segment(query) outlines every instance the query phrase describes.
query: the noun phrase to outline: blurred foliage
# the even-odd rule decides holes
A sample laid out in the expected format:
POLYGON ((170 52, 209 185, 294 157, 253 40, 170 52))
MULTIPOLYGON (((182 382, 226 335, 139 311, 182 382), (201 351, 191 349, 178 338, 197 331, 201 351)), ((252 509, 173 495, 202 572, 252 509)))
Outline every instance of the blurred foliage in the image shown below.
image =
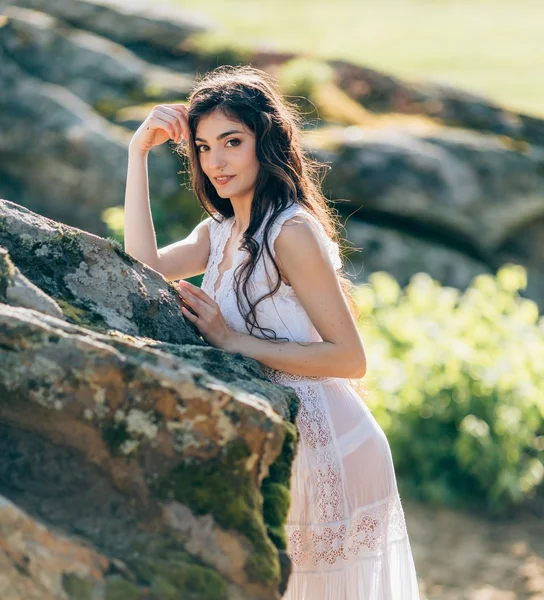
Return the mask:
POLYGON ((347 126, 354 125, 371 126, 376 117, 373 113, 369 113, 361 104, 352 98, 335 83, 335 71, 327 62, 302 57, 289 60, 278 69, 276 73, 284 98, 296 106, 304 119, 304 129, 313 129, 321 126, 326 127, 333 125, 347 126))
POLYGON ((198 72, 203 73, 222 65, 241 65, 250 63, 255 51, 253 45, 241 43, 234 39, 226 38, 222 37, 218 32, 209 33, 195 34, 186 40, 182 46, 182 50, 198 55, 198 72))
POLYGON ((519 291, 526 288, 526 271, 521 265, 503 265, 495 277, 485 274, 477 276, 463 293, 456 289, 442 286, 425 273, 417 273, 403 290, 387 272, 374 272, 367 283, 357 288, 357 299, 362 308, 360 327, 369 354, 366 380, 369 391, 365 401, 386 433, 391 446, 400 488, 410 497, 437 505, 480 508, 492 516, 501 516, 533 495, 544 476, 544 321, 533 301, 520 297, 519 291))
POLYGON ((218 24, 216 35, 221 35, 222 43, 228 47, 230 43, 251 48, 266 46, 280 52, 296 53, 320 59, 341 59, 364 65, 403 78, 431 80, 488 96, 511 109, 543 115, 544 77, 534 77, 544 66, 544 38, 542 31, 544 4, 541 0, 421 0, 361 2, 357 0, 322 1, 310 0, 276 0, 272 2, 258 2, 246 0, 172 0, 177 5, 206 15, 218 24))
POLYGON ((288 101, 296 106, 303 117, 307 127, 310 123, 315 126, 315 120, 319 118, 319 106, 315 104, 317 93, 320 87, 331 83, 334 77, 334 71, 325 63, 311 59, 301 58, 295 58, 287 62, 279 68, 276 75, 283 95, 288 101))

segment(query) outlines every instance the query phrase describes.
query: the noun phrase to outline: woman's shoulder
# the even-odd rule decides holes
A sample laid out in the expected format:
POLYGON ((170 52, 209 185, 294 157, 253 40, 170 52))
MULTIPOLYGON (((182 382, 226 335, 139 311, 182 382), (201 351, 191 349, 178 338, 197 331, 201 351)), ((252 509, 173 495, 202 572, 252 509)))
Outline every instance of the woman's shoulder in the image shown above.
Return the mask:
POLYGON ((300 204, 296 202, 293 202, 279 212, 273 217, 273 221, 271 225, 272 230, 276 232, 276 236, 278 234, 285 222, 293 218, 298 216, 302 216, 306 217, 313 218, 313 215, 304 207, 300 204))
POLYGON ((270 246, 275 256, 275 242, 278 238, 286 223, 289 225, 300 225, 304 227, 309 225, 311 229, 315 232, 317 236, 324 245, 336 269, 338 269, 342 267, 339 245, 328 236, 321 222, 310 210, 298 203, 293 202, 276 216, 273 224, 271 228, 270 241, 270 246), (301 218, 302 223, 295 217, 301 218))

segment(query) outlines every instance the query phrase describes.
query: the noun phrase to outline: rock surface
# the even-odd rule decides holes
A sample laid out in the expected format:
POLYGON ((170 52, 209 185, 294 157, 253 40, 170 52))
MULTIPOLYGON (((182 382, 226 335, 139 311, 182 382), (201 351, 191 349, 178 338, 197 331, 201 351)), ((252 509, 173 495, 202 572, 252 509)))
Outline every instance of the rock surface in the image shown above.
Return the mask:
POLYGON ((42 217, 4 200, 0 204, 0 494, 5 498, 0 505, 0 587, 2 598, 101 599, 279 599, 289 573, 283 526, 288 506, 290 468, 296 445, 294 422, 297 406, 293 393, 264 379, 259 363, 209 347, 182 316, 174 286, 156 272, 128 256, 112 242, 42 217))
POLYGON ((544 259, 537 223, 544 221, 544 147, 513 147, 496 135, 449 129, 418 135, 397 129, 375 133, 350 127, 349 138, 332 144, 328 151, 316 151, 321 160, 328 162, 332 168, 326 182, 326 195, 352 199, 347 206, 340 202, 338 208, 359 231, 371 230, 376 239, 380 230, 382 246, 388 245, 387 252, 368 253, 348 225, 346 231, 349 241, 363 249, 354 265, 368 273, 377 270, 388 270, 405 283, 418 271, 430 273, 444 284, 465 289, 476 274, 495 271, 507 261, 526 266, 530 283, 527 294, 544 308, 544 259), (410 260, 398 244, 399 237, 418 250, 409 252, 410 260))

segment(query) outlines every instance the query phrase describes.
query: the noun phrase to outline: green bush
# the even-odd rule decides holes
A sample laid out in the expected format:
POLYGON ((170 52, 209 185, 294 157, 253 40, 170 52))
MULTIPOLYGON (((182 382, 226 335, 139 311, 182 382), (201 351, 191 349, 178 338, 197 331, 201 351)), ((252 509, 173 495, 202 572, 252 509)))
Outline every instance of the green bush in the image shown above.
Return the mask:
POLYGON ((504 265, 495 276, 479 275, 463 293, 456 289, 442 286, 425 273, 417 273, 403 291, 391 276, 382 271, 370 275, 369 283, 357 288, 357 298, 363 309, 360 325, 368 360, 366 402, 389 438, 401 491, 413 498, 435 504, 456 507, 478 507, 497 517, 532 496, 544 477, 544 317, 540 317, 536 303, 520 296, 518 292, 526 287, 526 272, 522 266, 504 265))

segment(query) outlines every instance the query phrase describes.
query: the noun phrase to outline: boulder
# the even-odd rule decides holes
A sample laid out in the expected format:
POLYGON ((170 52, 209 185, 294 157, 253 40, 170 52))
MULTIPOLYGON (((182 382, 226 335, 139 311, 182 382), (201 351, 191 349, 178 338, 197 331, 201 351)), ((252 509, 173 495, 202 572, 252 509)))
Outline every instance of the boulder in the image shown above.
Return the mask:
POLYGON ((346 260, 346 269, 352 281, 365 282, 373 272, 384 270, 391 274, 401 286, 408 285, 412 276, 419 272, 427 273, 443 285, 457 288, 464 291, 476 275, 483 273, 492 273, 491 267, 476 257, 471 257, 468 252, 443 245, 438 241, 429 240, 425 235, 418 237, 415 231, 408 232, 379 224, 367 223, 349 219, 345 225, 345 233, 349 243, 350 253, 346 260))
MULTIPOLYGON (((65 87, 43 81, 29 75, 0 49, 0 87, 7 92, 0 95, 0 154, 2 175, 0 189, 7 192, 24 188, 25 205, 46 215, 72 224, 81 223, 96 233, 107 234, 107 228, 101 217, 102 209, 121 203, 124 195, 128 149, 131 134, 123 128, 112 124, 65 87)), ((175 175, 180 162, 166 146, 150 154, 150 188, 157 197, 168 198, 179 193, 175 175)))
POLYGON ((258 362, 208 346, 181 313, 176 289, 159 274, 128 255, 112 242, 40 216, 11 202, 0 202, 0 494, 14 503, 0 506, 0 547, 14 547, 14 523, 20 523, 27 537, 16 542, 38 548, 28 556, 26 590, 19 585, 18 559, 9 554, 7 587, 13 599, 44 598, 148 598, 279 599, 290 571, 283 525, 288 509, 290 468, 296 446, 295 418, 298 405, 293 391, 267 381, 258 362), (47 581, 41 583, 39 572, 50 564, 47 581), (73 553, 79 558, 68 564, 66 553, 73 553), (51 545, 37 552, 44 538, 51 545), (27 293, 13 294, 20 287, 27 293))
POLYGON ((374 132, 350 127, 349 137, 321 157, 331 163, 331 171, 326 181, 327 190, 341 198, 350 198, 350 205, 345 208, 339 203, 339 210, 351 213, 357 208, 359 218, 376 213, 389 216, 392 222, 414 222, 435 232, 437 236, 447 235, 478 250, 482 256, 490 255, 521 225, 544 216, 544 147, 525 151, 505 147, 497 137, 467 131, 445 130, 432 134, 418 135, 400 130, 374 132))
POLYGON ((532 145, 544 146, 544 120, 509 110, 494 102, 489 98, 450 86, 426 81, 409 81, 360 65, 341 60, 331 60, 327 62, 334 70, 336 84, 351 97, 370 110, 380 113, 398 113, 426 115, 447 125, 524 140, 532 145))
POLYGON ((215 27, 214 23, 201 15, 179 8, 170 3, 158 2, 151 4, 145 0, 49 0, 44 4, 43 0, 17 0, 17 6, 43 11, 74 26, 97 34, 126 46, 148 45, 170 51, 177 51, 192 34, 212 31, 215 27))
POLYGON ((113 114, 121 107, 158 98, 163 102, 187 96, 192 86, 194 77, 174 72, 145 62, 124 46, 91 32, 73 27, 45 13, 13 6, 4 11, 7 21, 1 31, 0 44, 8 56, 16 57, 17 63, 24 71, 40 79, 66 88, 102 114, 113 114))

